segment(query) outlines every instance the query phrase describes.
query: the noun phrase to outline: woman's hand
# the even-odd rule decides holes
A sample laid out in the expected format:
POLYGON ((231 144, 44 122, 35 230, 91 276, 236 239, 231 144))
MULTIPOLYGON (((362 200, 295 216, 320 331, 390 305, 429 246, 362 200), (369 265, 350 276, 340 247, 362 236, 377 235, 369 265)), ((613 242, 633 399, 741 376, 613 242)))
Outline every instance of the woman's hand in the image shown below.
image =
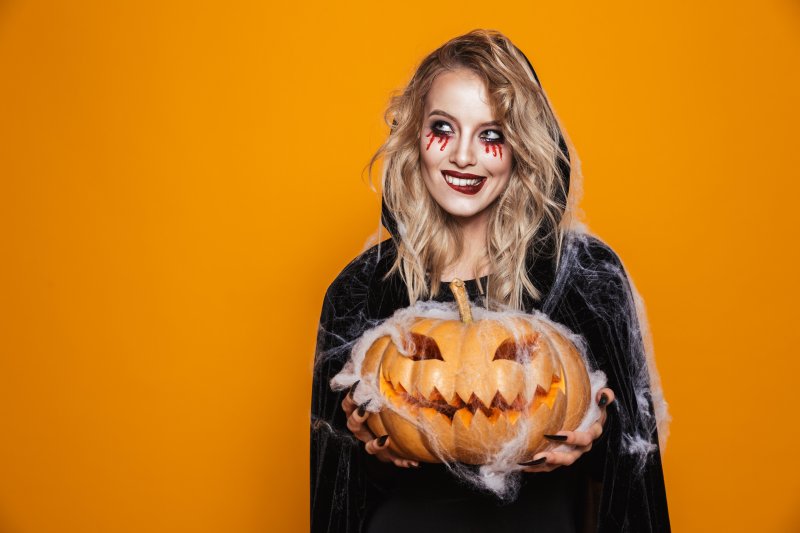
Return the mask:
POLYGON ((522 471, 531 472, 549 472, 561 466, 567 466, 572 464, 582 455, 590 450, 594 441, 601 436, 607 416, 606 410, 608 405, 612 403, 615 397, 613 391, 609 388, 604 388, 598 391, 596 400, 601 412, 599 419, 590 426, 587 431, 561 431, 552 436, 547 436, 551 441, 573 446, 573 450, 565 451, 554 451, 542 452, 534 456, 533 460, 526 463, 520 463, 525 467, 522 471))
POLYGON ((341 404, 347 417, 347 428, 360 440, 366 443, 365 448, 367 452, 383 462, 393 462, 396 466, 407 468, 412 466, 417 468, 420 464, 416 461, 404 458, 389 449, 389 435, 380 436, 376 438, 365 422, 370 415, 365 409, 369 401, 360 406, 355 403, 352 397, 358 382, 356 382, 350 389, 341 404))

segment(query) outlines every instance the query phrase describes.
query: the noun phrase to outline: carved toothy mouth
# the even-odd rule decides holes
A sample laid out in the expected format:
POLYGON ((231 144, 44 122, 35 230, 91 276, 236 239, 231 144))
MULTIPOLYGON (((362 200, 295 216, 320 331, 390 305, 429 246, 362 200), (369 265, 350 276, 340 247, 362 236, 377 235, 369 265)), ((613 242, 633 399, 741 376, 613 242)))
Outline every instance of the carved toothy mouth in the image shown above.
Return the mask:
POLYGON ((457 415, 468 425, 475 413, 479 410, 490 420, 494 420, 504 414, 513 425, 526 411, 529 415, 534 413, 543 403, 551 410, 559 392, 565 393, 565 384, 558 376, 553 375, 550 385, 547 390, 538 384, 532 400, 527 405, 521 393, 511 402, 507 401, 500 391, 496 392, 490 404, 486 405, 474 392, 466 401, 456 392, 449 402, 435 386, 427 397, 417 390, 413 394, 408 392, 400 383, 394 384, 381 374, 380 381, 380 390, 395 408, 410 408, 414 410, 430 410, 443 414, 452 422, 457 415))

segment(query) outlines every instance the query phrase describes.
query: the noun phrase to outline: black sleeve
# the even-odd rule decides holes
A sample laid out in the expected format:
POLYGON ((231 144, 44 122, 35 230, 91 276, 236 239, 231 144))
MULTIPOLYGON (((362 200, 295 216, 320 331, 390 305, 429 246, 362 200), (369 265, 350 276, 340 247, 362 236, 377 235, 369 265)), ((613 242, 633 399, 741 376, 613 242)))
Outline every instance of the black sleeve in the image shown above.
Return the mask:
POLYGON ((382 465, 364 450, 364 445, 347 429, 345 413, 340 405, 347 391, 333 391, 329 383, 349 359, 353 345, 367 329, 374 327, 379 320, 370 316, 368 301, 370 294, 370 283, 375 274, 378 247, 373 247, 352 261, 337 277, 327 290, 323 301, 317 334, 312 385, 310 443, 310 508, 312 533, 354 533, 360 531, 366 519, 367 510, 374 504, 379 494, 377 487, 367 474, 382 465))
POLYGON ((310 463, 310 495, 311 529, 312 533, 355 532, 359 530, 360 516, 366 503, 366 492, 363 486, 357 440, 347 431, 345 414, 340 405, 345 393, 332 391, 329 384, 331 378, 340 371, 346 358, 345 352, 348 346, 348 331, 352 325, 348 323, 347 312, 355 310, 346 308, 345 294, 332 285, 325 294, 319 324, 312 385, 310 463))
POLYGON ((579 278, 573 285, 567 306, 575 331, 581 333, 587 342, 589 361, 607 374, 608 386, 615 392, 615 402, 610 405, 603 435, 590 453, 594 475, 601 480, 601 493, 597 532, 607 533, 636 532, 670 532, 670 527, 656 421, 647 359, 632 289, 628 277, 618 256, 604 244, 596 240, 594 245, 587 248, 587 255, 580 262, 579 278))

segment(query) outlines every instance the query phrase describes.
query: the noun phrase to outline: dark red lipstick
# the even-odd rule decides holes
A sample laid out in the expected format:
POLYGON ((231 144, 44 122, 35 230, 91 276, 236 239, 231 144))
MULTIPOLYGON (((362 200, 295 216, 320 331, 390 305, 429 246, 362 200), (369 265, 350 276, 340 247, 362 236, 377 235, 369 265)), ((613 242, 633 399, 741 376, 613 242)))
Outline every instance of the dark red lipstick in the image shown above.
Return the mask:
POLYGON ((442 173, 446 183, 453 189, 464 194, 473 195, 478 193, 486 182, 486 177, 477 175, 450 170, 443 170, 442 173), (480 181, 473 185, 462 185, 448 182, 446 178, 448 177, 473 180, 478 179, 480 181))

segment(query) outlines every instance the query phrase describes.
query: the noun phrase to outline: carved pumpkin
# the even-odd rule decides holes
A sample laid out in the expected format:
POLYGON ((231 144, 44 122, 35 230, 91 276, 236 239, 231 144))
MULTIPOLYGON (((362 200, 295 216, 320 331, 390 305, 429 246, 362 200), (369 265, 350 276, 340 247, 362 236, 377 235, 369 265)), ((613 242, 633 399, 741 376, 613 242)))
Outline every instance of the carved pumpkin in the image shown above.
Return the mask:
POLYGON ((404 356, 388 335, 377 338, 367 350, 361 369, 362 378, 377 385, 385 401, 385 407, 369 417, 367 423, 376 435, 390 434, 390 447, 404 456, 423 462, 457 461, 469 464, 485 464, 505 446, 515 446, 519 449, 518 462, 527 461, 550 443, 542 436, 564 429, 573 430, 579 425, 590 403, 590 381, 583 359, 577 348, 553 326, 530 315, 473 321, 463 282, 457 279, 449 284, 459 308, 460 321, 420 316, 414 319, 407 333, 404 356))

